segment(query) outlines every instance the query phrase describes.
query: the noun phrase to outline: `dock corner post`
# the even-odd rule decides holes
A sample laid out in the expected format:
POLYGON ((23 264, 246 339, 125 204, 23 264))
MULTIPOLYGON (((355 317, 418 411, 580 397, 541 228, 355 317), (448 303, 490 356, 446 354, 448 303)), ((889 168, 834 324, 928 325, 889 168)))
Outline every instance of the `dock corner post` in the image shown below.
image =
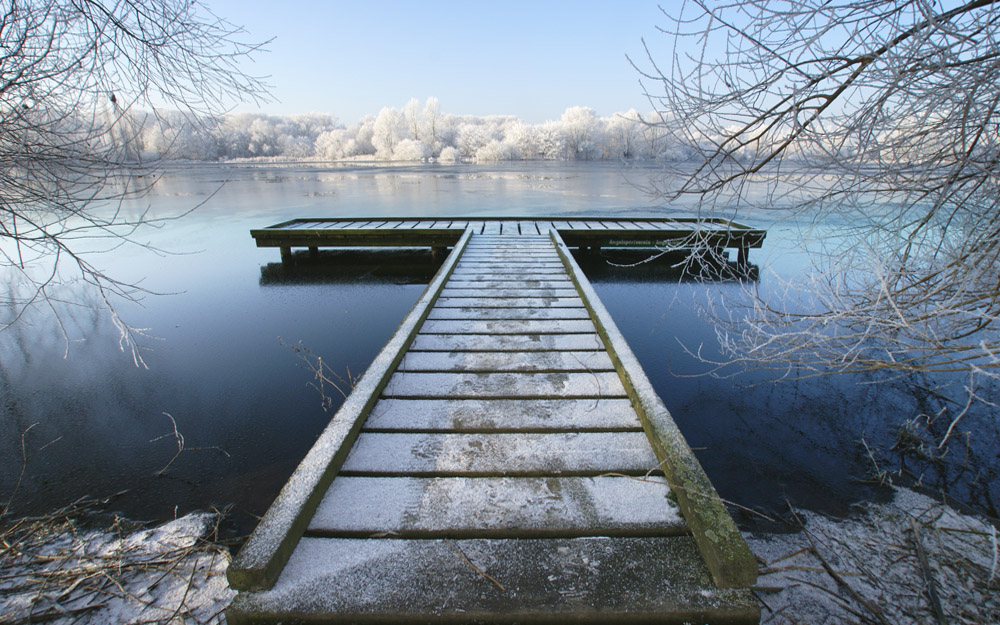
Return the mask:
POLYGON ((738 248, 737 263, 740 268, 745 268, 749 265, 748 258, 748 249, 747 245, 743 242, 741 242, 738 248))
POLYGON ((291 262, 292 259, 291 248, 290 246, 281 246, 280 249, 281 261, 284 263, 291 262))

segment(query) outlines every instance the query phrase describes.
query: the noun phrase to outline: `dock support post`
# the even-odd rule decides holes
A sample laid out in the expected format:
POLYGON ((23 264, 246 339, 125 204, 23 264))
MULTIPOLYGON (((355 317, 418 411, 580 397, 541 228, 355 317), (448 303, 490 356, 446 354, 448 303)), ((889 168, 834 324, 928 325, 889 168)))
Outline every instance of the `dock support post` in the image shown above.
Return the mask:
POLYGON ((314 246, 307 249, 309 249, 309 253, 311 257, 315 257, 318 256, 319 252, 319 248, 314 246))
POLYGON ((280 249, 281 259, 283 263, 291 262, 292 258, 291 251, 291 246, 281 246, 280 249))
POLYGON ((745 244, 741 243, 738 249, 737 262, 738 266, 742 269, 748 267, 748 249, 745 244))
POLYGON ((431 254, 434 259, 438 259, 446 255, 448 248, 440 246, 436 246, 431 248, 431 254))

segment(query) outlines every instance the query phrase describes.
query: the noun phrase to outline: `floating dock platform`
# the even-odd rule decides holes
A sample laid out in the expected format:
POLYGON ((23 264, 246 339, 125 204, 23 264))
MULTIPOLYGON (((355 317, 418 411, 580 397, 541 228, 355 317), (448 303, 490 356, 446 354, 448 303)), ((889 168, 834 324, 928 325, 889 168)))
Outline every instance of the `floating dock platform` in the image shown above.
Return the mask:
MULTIPOLYGON (((436 276, 311 449, 229 568, 229 583, 240 592, 226 613, 230 623, 758 623, 761 612, 750 590, 758 574, 756 561, 704 472, 568 248, 567 237, 579 246, 596 247, 623 240, 680 241, 679 229, 662 222, 491 220, 342 222, 299 220, 252 232, 260 245, 284 248, 335 245, 421 245, 453 248, 436 276), (620 226, 599 231, 595 223, 620 226), (374 236, 389 229, 388 239, 374 236)), ((712 221, 702 233, 691 223, 683 241, 702 240, 715 247, 759 247, 764 235, 745 227, 728 236, 712 221)))

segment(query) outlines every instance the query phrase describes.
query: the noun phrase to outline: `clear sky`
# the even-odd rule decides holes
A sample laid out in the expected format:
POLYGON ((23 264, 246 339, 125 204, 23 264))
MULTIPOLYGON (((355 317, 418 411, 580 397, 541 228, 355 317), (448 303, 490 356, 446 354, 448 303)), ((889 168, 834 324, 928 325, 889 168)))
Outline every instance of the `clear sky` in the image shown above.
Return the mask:
MULTIPOLYGON (((590 106, 602 117, 634 107, 644 112, 651 108, 643 93, 637 74, 625 57, 644 58, 642 38, 664 50, 668 40, 654 28, 668 25, 655 0, 571 1, 556 0, 512 1, 358 0, 312 1, 300 0, 202 0, 216 14, 246 28, 252 40, 274 39, 268 50, 243 67, 249 73, 269 76, 275 103, 238 109, 281 114, 314 112, 331 113, 347 125, 386 106, 402 107, 411 98, 438 97, 442 113, 481 115, 513 114, 530 123, 557 119, 568 106, 590 106)), ((660 4, 669 11, 674 0, 667 0, 660 4)))

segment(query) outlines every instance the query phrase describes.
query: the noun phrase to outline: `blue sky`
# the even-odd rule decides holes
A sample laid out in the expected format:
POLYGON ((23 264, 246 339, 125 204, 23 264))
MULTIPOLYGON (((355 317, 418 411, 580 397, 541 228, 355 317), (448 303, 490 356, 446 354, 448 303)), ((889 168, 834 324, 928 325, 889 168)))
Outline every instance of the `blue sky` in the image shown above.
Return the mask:
POLYGON ((643 58, 642 38, 664 50, 668 41, 654 27, 667 24, 655 1, 571 2, 541 0, 496 2, 415 0, 410 2, 381 0, 314 2, 299 0, 203 0, 216 14, 246 28, 252 40, 274 39, 267 51, 243 67, 248 73, 268 75, 277 102, 237 109, 282 114, 313 112, 331 113, 348 125, 368 113, 376 114, 384 106, 402 107, 413 96, 423 102, 429 95, 439 98, 441 112, 473 115, 512 114, 532 123, 555 119, 569 106, 590 106, 602 117, 634 107, 644 112, 650 108, 639 84, 639 77, 625 57, 643 58))

